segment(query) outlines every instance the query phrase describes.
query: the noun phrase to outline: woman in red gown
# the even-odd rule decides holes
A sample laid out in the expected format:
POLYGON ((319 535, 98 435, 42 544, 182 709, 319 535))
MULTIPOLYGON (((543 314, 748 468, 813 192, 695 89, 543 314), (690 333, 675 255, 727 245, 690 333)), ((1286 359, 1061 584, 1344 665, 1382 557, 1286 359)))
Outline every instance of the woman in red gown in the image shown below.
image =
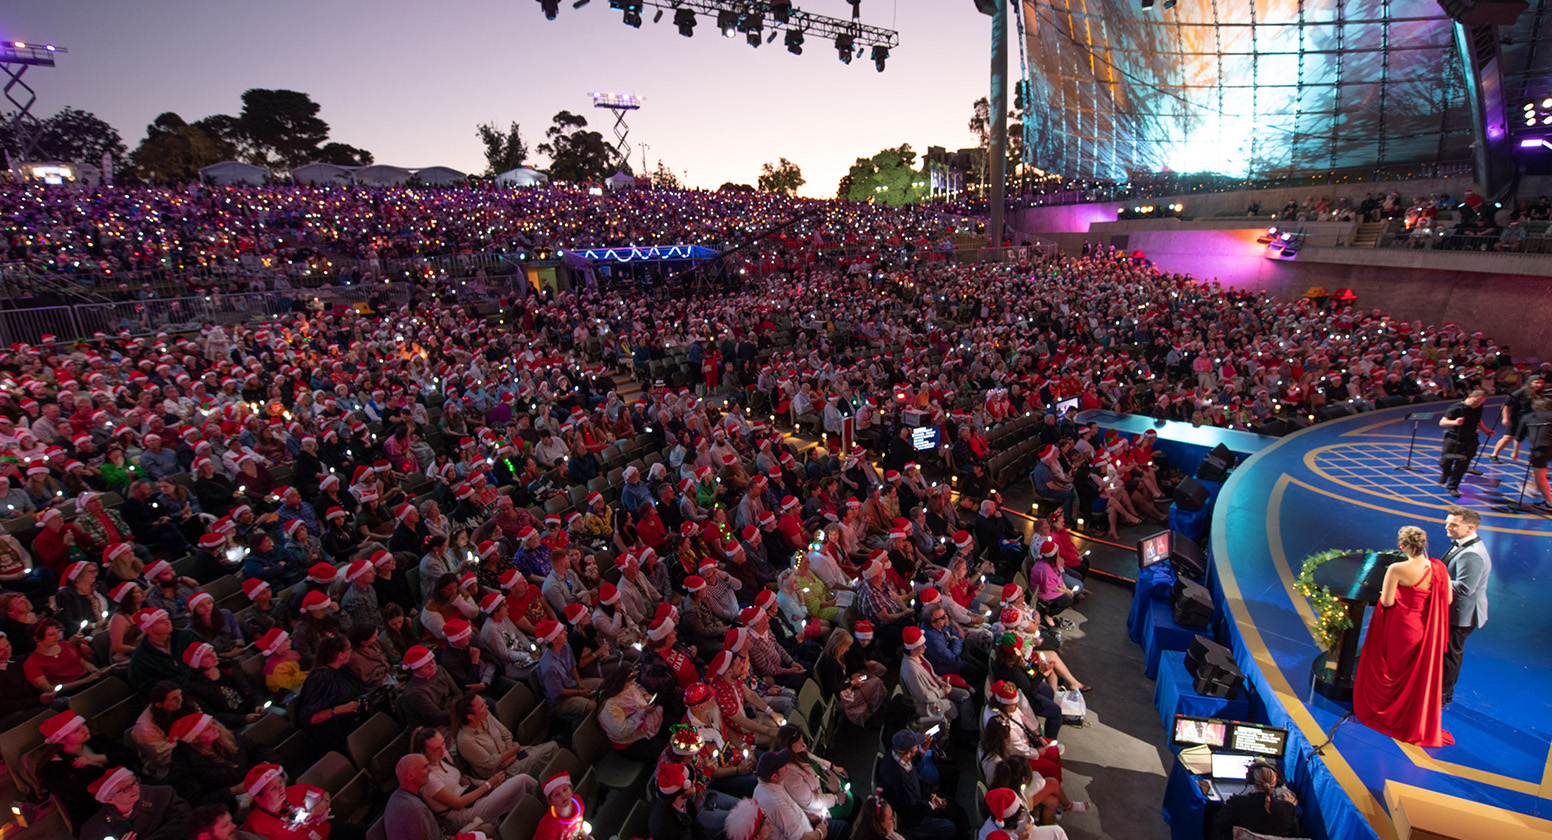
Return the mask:
POLYGON ((1398 547, 1407 558, 1391 565, 1386 571, 1380 602, 1370 623, 1355 677, 1354 712, 1359 721, 1379 732, 1422 747, 1438 747, 1453 743, 1453 737, 1442 728, 1442 660, 1447 643, 1449 608, 1453 593, 1445 564, 1427 556, 1426 534, 1416 526, 1405 526, 1398 532, 1398 547))

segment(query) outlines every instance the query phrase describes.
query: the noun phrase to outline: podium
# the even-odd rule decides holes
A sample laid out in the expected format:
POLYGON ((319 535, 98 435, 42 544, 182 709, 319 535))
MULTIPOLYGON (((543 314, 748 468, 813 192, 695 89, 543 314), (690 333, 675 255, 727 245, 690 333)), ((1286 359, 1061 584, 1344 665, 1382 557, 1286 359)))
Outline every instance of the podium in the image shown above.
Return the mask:
POLYGON ((1348 703, 1352 702, 1354 681, 1365 614, 1369 606, 1378 604, 1386 571, 1391 564, 1406 559, 1402 554, 1391 552, 1357 552, 1330 559, 1315 570, 1314 581, 1325 587, 1341 602, 1352 625, 1343 631, 1333 649, 1316 657, 1312 667, 1315 691, 1337 702, 1348 703))

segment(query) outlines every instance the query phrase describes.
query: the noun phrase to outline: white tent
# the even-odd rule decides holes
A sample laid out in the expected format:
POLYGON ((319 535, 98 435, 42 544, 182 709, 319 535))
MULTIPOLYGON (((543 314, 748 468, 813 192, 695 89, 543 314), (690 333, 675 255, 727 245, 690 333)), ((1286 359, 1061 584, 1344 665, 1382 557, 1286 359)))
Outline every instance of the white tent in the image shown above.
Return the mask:
POLYGON ((202 180, 224 186, 237 184, 262 185, 269 177, 269 171, 261 167, 235 161, 225 161, 201 168, 199 172, 202 180))
POLYGON ((417 170, 415 174, 424 185, 446 185, 459 183, 467 180, 468 176, 463 172, 444 166, 433 166, 417 170))
POLYGON ((413 175, 408 169, 386 165, 373 165, 356 169, 354 175, 358 183, 373 186, 398 186, 407 183, 413 175))
POLYGON ((611 190, 635 188, 637 185, 635 177, 618 170, 614 175, 612 175, 605 179, 606 186, 611 190))
POLYGON ((291 170, 291 175, 296 184, 319 185, 347 185, 351 183, 355 167, 347 167, 326 163, 314 162, 299 166, 291 170))
POLYGON ((536 186, 541 186, 549 181, 548 176, 532 168, 526 167, 520 167, 499 174, 496 178, 497 184, 523 187, 536 186))

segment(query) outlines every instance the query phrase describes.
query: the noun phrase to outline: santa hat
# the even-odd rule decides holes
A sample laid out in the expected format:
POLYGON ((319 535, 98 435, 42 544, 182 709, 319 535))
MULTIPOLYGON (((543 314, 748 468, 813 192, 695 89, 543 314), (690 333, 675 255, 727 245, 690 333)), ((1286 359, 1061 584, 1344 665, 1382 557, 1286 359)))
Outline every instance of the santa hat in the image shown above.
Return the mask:
POLYGON ((391 553, 385 550, 378 550, 371 556, 370 560, 373 566, 380 568, 391 562, 395 559, 391 553))
POLYGON ((459 618, 454 618, 447 621, 443 627, 444 638, 450 643, 455 643, 467 640, 472 634, 472 627, 466 620, 459 618))
POLYGON ((549 777, 545 782, 543 786, 543 793, 547 797, 555 790, 561 787, 571 785, 571 779, 568 773, 564 772, 559 772, 549 777))
POLYGON ((246 774, 243 784, 244 791, 251 797, 255 798, 273 781, 281 777, 282 770, 279 764, 262 764, 254 767, 246 774))
POLYGON ((180 741, 184 743, 191 743, 209 726, 213 719, 209 714, 201 713, 192 713, 180 718, 174 722, 169 730, 169 741, 180 741))
POLYGON ((924 634, 920 627, 912 626, 907 626, 902 633, 902 638, 905 648, 910 649, 915 649, 924 646, 924 634))
POLYGON ((1018 601, 1022 595, 1022 588, 1016 583, 1008 583, 1003 587, 1002 594, 1002 602, 1018 601))
POLYGON ((993 695, 999 703, 1008 704, 1015 704, 1019 702, 1019 687, 1010 681, 998 681, 993 686, 993 695))
POLYGON ((931 586, 920 591, 919 596, 921 604, 925 606, 937 603, 941 600, 941 594, 939 590, 931 586))
POLYGON ((435 659, 431 651, 422 645, 413 645, 406 651, 402 661, 403 667, 407 670, 413 671, 434 663, 435 659))
POLYGON ((135 616, 135 625, 144 633, 149 632, 150 628, 158 622, 169 618, 167 611, 159 608, 142 608, 135 616))
POLYGON ((664 762, 658 765, 656 776, 656 784, 660 793, 665 796, 671 796, 690 788, 690 779, 688 768, 682 764, 671 762, 664 762))
MULTIPOLYGON (((172 571, 172 565, 165 560, 157 560, 145 569, 145 579, 152 582, 158 581, 164 573, 172 571)), ((119 543, 115 546, 122 546, 123 549, 112 551, 115 556, 122 550, 127 550, 129 547, 127 543, 119 543)), ((105 564, 110 560, 105 551, 105 564)))
POLYGON ((183 662, 191 668, 198 667, 196 663, 198 663, 206 652, 214 653, 214 649, 212 645, 203 642, 199 642, 186 648, 182 655, 183 662))
POLYGON ((859 620, 854 623, 853 630, 853 634, 858 640, 865 641, 871 640, 874 635, 874 629, 871 621, 865 620, 859 620))
POLYGON ((86 725, 86 720, 74 711, 65 710, 51 717, 42 724, 40 728, 46 742, 55 744, 59 743, 72 732, 86 725))
POLYGON ((563 613, 567 622, 574 625, 581 620, 583 616, 587 614, 587 609, 585 605, 575 602, 567 605, 563 613))
POLYGON ((497 593, 489 593, 481 599, 480 607, 483 612, 488 615, 493 613, 506 600, 504 595, 497 593))
POLYGON ((346 572, 347 581, 352 582, 356 582, 371 575, 375 575, 375 568, 372 563, 366 560, 357 560, 348 566, 346 572))
POLYGON ((218 533, 206 533, 200 537, 198 543, 199 547, 208 551, 216 549, 223 545, 226 539, 225 535, 218 533))
POLYGON ((959 530, 954 533, 952 539, 955 546, 962 549, 970 547, 972 543, 972 538, 969 532, 965 530, 959 530))
POLYGON ((704 578, 698 575, 691 575, 684 578, 683 585, 687 593, 692 593, 700 591, 706 588, 706 582, 704 578))
POLYGON ((209 592, 200 591, 189 598, 187 605, 189 612, 195 612, 200 604, 208 602, 214 605, 214 598, 209 592))
POLYGON ((620 594, 616 585, 609 582, 604 582, 601 586, 599 592, 599 601, 601 604, 610 605, 617 603, 620 599, 620 594))
POLYGON ((674 622, 666 618, 657 618, 648 624, 647 633, 648 638, 653 641, 660 641, 668 636, 675 628, 674 622))
POLYGON ((996 788, 987 792, 985 796, 987 809, 997 822, 1001 822, 1011 818, 1017 813, 1020 807, 1020 795, 1010 788, 996 788))
POLYGON ((269 630, 258 640, 258 647, 261 653, 266 656, 273 655, 278 652, 281 645, 289 638, 289 633, 277 627, 269 630))
POLYGON ((536 638, 541 642, 548 643, 552 641, 563 634, 564 630, 558 622, 552 619, 547 619, 539 623, 536 629, 536 638))
POLYGON ((88 790, 98 802, 105 804, 109 803, 115 794, 128 785, 136 782, 135 774, 121 765, 107 770, 99 779, 88 786, 88 790))

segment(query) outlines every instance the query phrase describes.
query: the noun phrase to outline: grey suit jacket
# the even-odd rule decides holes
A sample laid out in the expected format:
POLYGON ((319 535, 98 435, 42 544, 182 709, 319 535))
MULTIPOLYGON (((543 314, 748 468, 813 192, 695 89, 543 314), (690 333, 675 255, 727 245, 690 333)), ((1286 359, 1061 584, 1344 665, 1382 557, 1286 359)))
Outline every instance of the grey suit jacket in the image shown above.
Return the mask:
POLYGON ((1486 587, 1492 564, 1484 543, 1478 538, 1468 546, 1447 552, 1444 560, 1452 580, 1453 600, 1451 607, 1451 625, 1465 627, 1482 627, 1488 620, 1488 603, 1486 587))

